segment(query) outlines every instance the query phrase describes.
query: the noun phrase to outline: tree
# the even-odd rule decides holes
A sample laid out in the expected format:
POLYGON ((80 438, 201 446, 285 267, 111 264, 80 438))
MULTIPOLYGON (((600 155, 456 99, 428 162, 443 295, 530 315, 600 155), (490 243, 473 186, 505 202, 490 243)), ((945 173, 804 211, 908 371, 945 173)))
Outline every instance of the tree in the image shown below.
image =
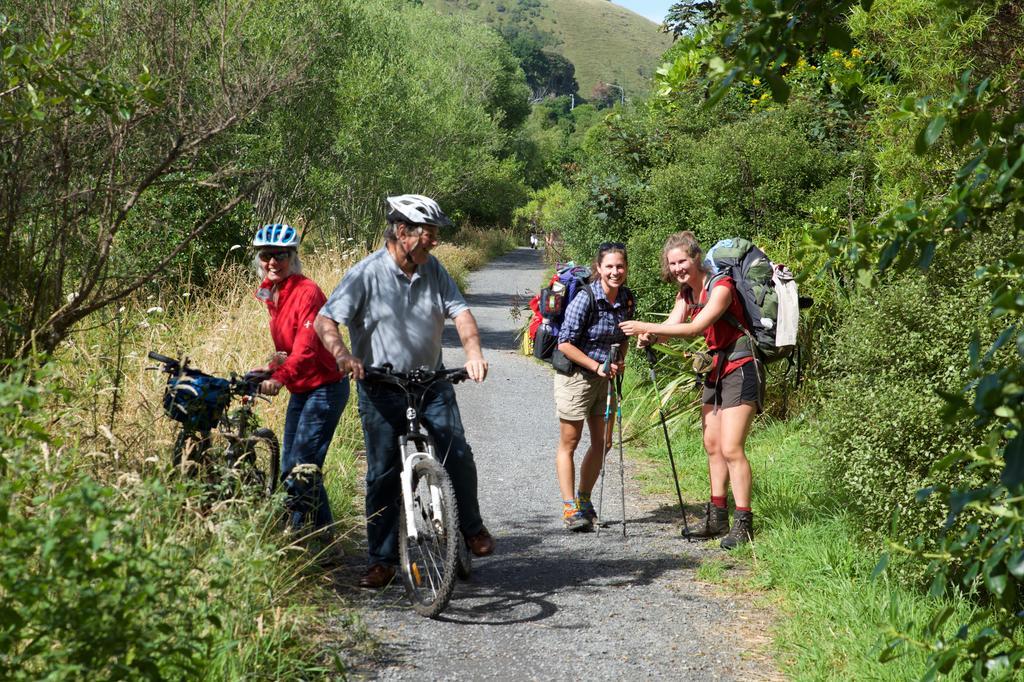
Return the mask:
POLYGON ((513 53, 519 60, 532 94, 530 99, 535 102, 547 97, 574 94, 578 92, 578 84, 575 78, 575 67, 568 59, 557 53, 545 49, 551 40, 539 34, 517 29, 505 29, 503 33, 513 53))
POLYGON ((665 32, 671 32, 675 38, 692 33, 698 27, 712 24, 725 17, 726 13, 722 8, 720 0, 685 0, 681 2, 676 2, 669 8, 663 24, 665 32))
POLYGON ((283 32, 287 3, 228 0, 220 2, 142 0, 126 5, 105 6, 88 15, 72 0, 47 3, 15 2, 10 17, 0 16, 0 147, 4 162, 0 174, 0 214, 7 257, 0 268, 7 292, 0 313, 0 358, 52 352, 78 321, 153 282, 176 257, 189 251, 212 225, 239 206, 261 178, 261 171, 235 164, 226 138, 270 99, 298 82, 310 31, 283 32), (170 190, 187 187, 192 202, 185 215, 167 215, 170 190))
MULTIPOLYGON (((1024 300, 1020 286, 1024 273, 1024 157, 1024 108, 1020 104, 1021 75, 1014 69, 1009 74, 965 72, 945 93, 906 97, 897 116, 917 123, 911 145, 918 156, 934 158, 954 152, 959 164, 944 189, 923 188, 914 196, 872 218, 856 221, 845 230, 818 230, 813 236, 836 267, 854 270, 866 286, 887 273, 930 268, 938 250, 954 250, 986 234, 1005 234, 1009 247, 994 253, 973 275, 989 291, 988 314, 1001 330, 991 343, 976 335, 968 346, 972 378, 958 393, 944 393, 950 419, 971 419, 980 444, 970 450, 950 453, 935 469, 963 466, 987 476, 987 484, 961 490, 935 485, 920 491, 921 499, 941 493, 949 505, 948 533, 938 551, 924 551, 922 542, 893 550, 927 560, 933 579, 931 594, 940 595, 958 584, 964 593, 976 595, 981 608, 951 636, 946 634, 954 609, 943 606, 923 628, 924 638, 903 630, 894 630, 882 660, 896 658, 903 646, 918 647, 930 656, 925 680, 959 669, 964 678, 1019 678, 1024 668, 1024 646, 1018 619, 1024 603, 1024 300), (956 523, 968 510, 975 516, 960 529, 956 523)), ((848 16, 871 9, 872 0, 725 3, 727 16, 715 33, 718 55, 709 55, 704 67, 713 80, 712 99, 718 99, 740 80, 765 79, 777 103, 790 98, 786 67, 823 43, 841 52, 853 48, 848 16)), ((1001 4, 982 1, 956 2, 937 3, 955 25, 978 7, 997 8, 1001 4)), ((876 574, 886 569, 887 556, 879 563, 876 574)), ((989 58, 981 62, 998 67, 1000 60, 989 58)))

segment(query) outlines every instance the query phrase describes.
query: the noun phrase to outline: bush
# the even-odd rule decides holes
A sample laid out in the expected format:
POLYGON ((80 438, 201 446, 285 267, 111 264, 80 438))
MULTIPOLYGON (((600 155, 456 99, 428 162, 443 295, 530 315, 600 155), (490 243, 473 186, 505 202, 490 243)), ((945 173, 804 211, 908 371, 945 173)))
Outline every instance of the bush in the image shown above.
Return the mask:
POLYGON ((801 267, 797 251, 803 229, 806 201, 833 178, 842 162, 828 156, 823 148, 812 144, 790 119, 775 112, 766 112, 675 144, 674 162, 651 170, 646 188, 628 209, 631 283, 641 299, 641 313, 668 312, 674 292, 659 283, 660 248, 669 234, 684 229, 693 230, 705 248, 726 237, 743 236, 755 240, 775 261, 787 263, 796 271, 801 267))
POLYGON ((275 511, 268 504, 250 512, 245 505, 227 505, 213 513, 201 514, 196 499, 184 488, 168 488, 156 480, 136 481, 132 488, 119 491, 88 478, 77 478, 67 464, 47 471, 21 461, 11 466, 14 475, 0 482, 0 679, 121 679, 126 678, 179 679, 302 676, 325 671, 310 633, 316 629, 309 612, 284 600, 302 581, 302 570, 273 540, 275 511))
MULTIPOLYGON (((45 432, 37 418, 43 408, 53 408, 54 392, 64 394, 55 362, 44 373, 32 372, 25 364, 10 366, 7 379, 0 381, 0 533, 0 679, 288 679, 316 677, 337 667, 323 652, 315 635, 321 629, 313 609, 304 605, 304 598, 311 593, 303 553, 285 549, 277 529, 280 501, 227 499, 211 505, 206 491, 180 484, 168 486, 158 476, 138 474, 163 467, 118 465, 95 449, 86 456, 72 444, 45 432), (85 473, 90 468, 117 481, 110 486, 85 473)), ((151 422, 145 438, 157 440, 151 422)), ((64 412, 51 423, 74 416, 64 412)))
POLYGON ((892 539, 908 540, 920 534, 935 540, 948 512, 940 496, 932 496, 924 505, 915 502, 915 493, 927 484, 937 483, 970 487, 977 482, 962 468, 930 476, 930 467, 947 454, 977 445, 979 437, 969 422, 947 423, 944 414, 945 402, 936 391, 956 392, 967 381, 970 365, 966 348, 973 332, 990 328, 991 322, 975 302, 985 298, 974 282, 961 283, 967 269, 960 263, 960 279, 947 278, 952 273, 937 267, 928 277, 915 273, 852 299, 834 336, 822 345, 821 424, 825 444, 824 451, 835 493, 848 501, 865 533, 892 526, 892 539))

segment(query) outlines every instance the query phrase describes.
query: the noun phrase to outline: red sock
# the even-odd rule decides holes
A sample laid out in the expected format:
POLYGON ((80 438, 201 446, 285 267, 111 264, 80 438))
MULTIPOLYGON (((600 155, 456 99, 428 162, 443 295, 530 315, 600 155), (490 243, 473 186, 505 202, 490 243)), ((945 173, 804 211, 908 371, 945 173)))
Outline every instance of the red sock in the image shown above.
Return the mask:
POLYGON ((722 509, 726 508, 727 504, 727 500, 726 496, 715 496, 711 495, 711 501, 712 505, 718 508, 722 509))
POLYGON ((741 512, 751 512, 751 508, 749 507, 741 507, 737 506, 734 511, 741 512))

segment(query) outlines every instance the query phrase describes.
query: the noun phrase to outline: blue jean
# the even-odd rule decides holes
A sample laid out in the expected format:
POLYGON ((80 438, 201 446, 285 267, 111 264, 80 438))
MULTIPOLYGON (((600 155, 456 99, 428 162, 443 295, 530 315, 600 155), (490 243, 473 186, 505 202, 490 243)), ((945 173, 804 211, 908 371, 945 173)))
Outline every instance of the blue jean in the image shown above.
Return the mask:
MULTIPOLYGON (((331 441, 350 392, 349 381, 345 380, 323 385, 309 392, 291 395, 286 412, 281 468, 282 481, 289 475, 294 467, 300 464, 314 464, 322 469, 331 441)), ((333 520, 326 491, 321 481, 315 494, 316 503, 312 512, 314 527, 318 529, 332 524, 333 520)))
MULTIPOLYGON (((398 437, 406 432, 406 397, 402 391, 385 385, 358 382, 358 404, 367 456, 366 491, 366 509, 369 564, 398 564, 398 535, 401 459, 398 437)), ((461 530, 467 537, 476 534, 483 528, 477 497, 477 472, 472 451, 467 441, 452 384, 442 382, 434 385, 425 397, 420 414, 421 422, 433 441, 437 458, 443 462, 452 482, 459 512, 461 530)))

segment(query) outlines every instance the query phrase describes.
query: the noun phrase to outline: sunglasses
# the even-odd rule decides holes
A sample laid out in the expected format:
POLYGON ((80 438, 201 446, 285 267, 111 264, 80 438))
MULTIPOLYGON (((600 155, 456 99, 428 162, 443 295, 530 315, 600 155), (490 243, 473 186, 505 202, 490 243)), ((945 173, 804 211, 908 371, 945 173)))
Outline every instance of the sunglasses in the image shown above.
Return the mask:
POLYGON ((602 253, 611 250, 620 250, 625 251, 626 247, 625 243, 619 242, 604 242, 599 245, 598 249, 599 253, 602 253))
POLYGON ((261 262, 268 262, 273 259, 276 259, 279 263, 288 260, 291 256, 291 251, 287 250, 282 250, 280 251, 271 251, 259 252, 258 257, 261 262))

